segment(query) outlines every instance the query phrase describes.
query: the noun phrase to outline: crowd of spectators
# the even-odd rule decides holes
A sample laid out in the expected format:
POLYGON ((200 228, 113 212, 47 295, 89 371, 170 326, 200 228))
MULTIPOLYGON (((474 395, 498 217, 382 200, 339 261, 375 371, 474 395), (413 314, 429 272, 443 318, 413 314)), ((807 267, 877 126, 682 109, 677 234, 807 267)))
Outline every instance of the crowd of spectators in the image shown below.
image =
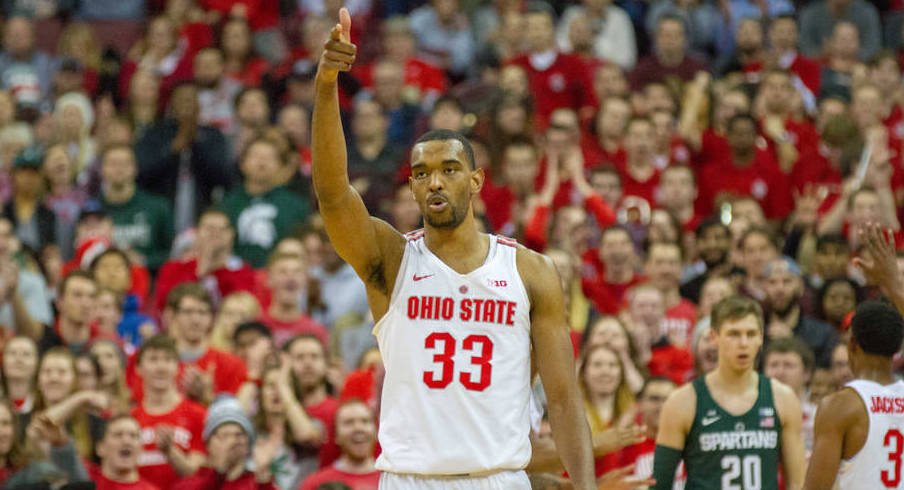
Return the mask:
MULTIPOLYGON (((343 3, 312 0, 3 0, 0 4, 0 353, 0 481, 8 488, 94 481, 98 489, 374 489, 379 476, 374 466, 382 368, 364 285, 329 245, 311 191, 310 119, 315 74, 323 43, 343 3)), ((717 355, 708 324, 711 306, 729 295, 744 294, 763 304, 766 345, 760 364, 765 373, 787 383, 801 397, 808 445, 816 403, 851 378, 844 338, 855 304, 880 293, 851 261, 864 247, 859 232, 869 223, 880 224, 904 244, 904 84, 904 4, 897 0, 599 0, 528 2, 518 0, 349 0, 359 61, 339 79, 350 179, 371 212, 406 233, 421 227, 419 210, 408 188, 408 153, 415 138, 429 128, 465 132, 487 179, 473 206, 486 231, 510 236, 553 259, 565 294, 579 380, 594 438, 597 476, 633 462, 638 475, 649 475, 660 406, 674 388, 714 368, 717 355)), ((560 473, 545 423, 535 436, 532 480, 537 488, 556 488, 560 473)))

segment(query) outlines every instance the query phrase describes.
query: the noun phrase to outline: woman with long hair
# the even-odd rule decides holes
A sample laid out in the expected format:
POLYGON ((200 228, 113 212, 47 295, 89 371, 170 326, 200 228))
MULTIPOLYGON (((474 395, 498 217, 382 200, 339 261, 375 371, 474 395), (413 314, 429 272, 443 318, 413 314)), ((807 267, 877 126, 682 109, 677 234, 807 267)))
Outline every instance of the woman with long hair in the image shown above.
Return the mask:
POLYGON ((89 197, 83 189, 76 185, 76 173, 75 163, 68 153, 65 144, 55 144, 46 150, 43 156, 42 172, 47 185, 47 192, 44 197, 44 203, 54 214, 56 218, 56 243, 65 258, 71 258, 73 251, 73 246, 76 223, 81 209, 89 197))
POLYGON ((99 83, 99 74, 102 58, 102 50, 91 26, 84 22, 72 22, 67 25, 60 34, 58 43, 57 54, 59 58, 71 58, 78 62, 83 70, 83 86, 86 93, 93 97, 97 91, 99 83))
POLYGON ((83 94, 76 92, 69 92, 59 97, 56 102, 54 110, 54 131, 56 142, 62 144, 72 160, 77 181, 86 182, 89 168, 96 158, 96 145, 92 135, 95 116, 93 107, 89 99, 83 94))
POLYGON ((110 398, 110 411, 115 415, 128 413, 131 407, 132 397, 129 389, 126 384, 125 363, 126 357, 119 345, 114 340, 95 340, 90 347, 90 354, 97 362, 100 368, 100 373, 98 379, 98 390, 105 393, 110 398))
POLYGON ((270 67, 267 61, 255 55, 252 43, 252 33, 247 21, 239 17, 232 17, 222 27, 219 46, 223 54, 224 61, 225 75, 236 80, 246 87, 256 87, 260 86, 262 78, 270 67))
POLYGON ((16 410, 9 401, 0 402, 0 485, 3 485, 10 476, 29 465, 32 459, 23 438, 19 436, 19 419, 16 415, 16 410))
POLYGON ((18 336, 7 341, 3 349, 2 364, 2 374, 3 394, 11 403, 16 414, 30 413, 34 407, 34 393, 39 357, 37 346, 31 338, 18 336))
POLYGON ((139 136, 159 119, 160 111, 160 77, 151 70, 140 68, 133 75, 128 87, 127 100, 125 113, 134 130, 135 135, 139 136))
POLYGON ((616 317, 607 315, 597 319, 586 328, 581 341, 582 351, 586 351, 591 348, 599 346, 605 346, 617 354, 624 371, 624 379, 632 394, 637 394, 642 388, 647 373, 645 367, 638 360, 639 353, 631 336, 622 322, 616 317))
POLYGON ((102 391, 78 390, 76 359, 66 347, 55 347, 46 352, 39 363, 35 407, 29 419, 30 424, 45 416, 55 424, 65 428, 67 432, 72 438, 79 455, 85 460, 95 460, 95 444, 99 439, 104 423, 102 418, 90 412, 106 410, 110 401, 102 391))
POLYGON ((317 458, 300 458, 298 447, 320 443, 324 438, 323 432, 308 415, 296 397, 291 385, 290 366, 288 362, 284 362, 280 365, 271 365, 264 370, 258 402, 258 412, 253 420, 260 444, 275 443, 279 448, 274 460, 278 466, 273 472, 276 476, 275 481, 278 487, 283 490, 295 490, 307 475, 317 470, 317 458))

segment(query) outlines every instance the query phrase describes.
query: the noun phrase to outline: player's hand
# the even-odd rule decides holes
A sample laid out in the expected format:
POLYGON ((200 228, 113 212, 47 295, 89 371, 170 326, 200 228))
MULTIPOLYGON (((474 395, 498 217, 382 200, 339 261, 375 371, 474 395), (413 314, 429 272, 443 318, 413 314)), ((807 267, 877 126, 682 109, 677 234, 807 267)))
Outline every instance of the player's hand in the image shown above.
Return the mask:
POLYGON ((337 80, 339 72, 350 70, 355 60, 357 47, 350 40, 351 20, 348 10, 343 7, 339 12, 340 23, 334 26, 325 45, 319 64, 317 76, 319 80, 332 83, 337 80))
POLYGON ((897 263, 894 233, 881 227, 875 223, 870 223, 860 228, 858 237, 865 247, 865 252, 854 258, 854 264, 863 271, 869 283, 880 287, 883 292, 890 297, 894 293, 899 293, 904 289, 897 263))
POLYGON ((597 481, 597 490, 631 490, 649 487, 655 484, 655 480, 651 478, 644 479, 640 479, 632 477, 634 469, 634 465, 630 465, 608 472, 597 481))

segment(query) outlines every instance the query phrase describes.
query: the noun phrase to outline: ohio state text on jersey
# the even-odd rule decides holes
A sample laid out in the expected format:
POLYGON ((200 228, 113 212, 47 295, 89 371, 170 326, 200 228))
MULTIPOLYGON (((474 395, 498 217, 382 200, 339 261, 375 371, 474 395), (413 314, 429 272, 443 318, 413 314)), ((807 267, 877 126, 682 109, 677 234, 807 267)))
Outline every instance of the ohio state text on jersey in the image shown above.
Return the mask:
POLYGON ((428 475, 458 475, 522 469, 530 460, 530 303, 516 265, 516 243, 511 239, 491 235, 488 255, 483 265, 468 274, 458 274, 428 250, 422 231, 410 232, 387 312, 374 328, 386 369, 381 406, 379 436, 382 452, 375 466, 382 471, 428 475))

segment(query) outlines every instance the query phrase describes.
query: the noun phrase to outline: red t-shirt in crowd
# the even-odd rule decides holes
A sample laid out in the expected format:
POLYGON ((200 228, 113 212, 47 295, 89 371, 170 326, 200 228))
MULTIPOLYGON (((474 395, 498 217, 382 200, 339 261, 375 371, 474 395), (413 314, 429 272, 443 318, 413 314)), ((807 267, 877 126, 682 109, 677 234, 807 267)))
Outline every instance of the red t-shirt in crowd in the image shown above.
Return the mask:
POLYGON ((323 425, 325 431, 326 439, 320 449, 320 468, 324 468, 335 462, 341 454, 341 450, 336 443, 335 438, 335 414, 339 407, 339 401, 335 398, 327 396, 323 401, 318 404, 304 407, 308 415, 320 421, 323 425))
POLYGON ((327 468, 322 469, 308 477, 305 480, 299 488, 299 490, 315 490, 319 485, 329 482, 340 482, 346 484, 353 490, 377 490, 380 477, 380 472, 376 470, 368 473, 359 474, 346 472, 332 466, 327 468))
MULTIPOLYGON (((216 299, 220 299, 234 292, 243 291, 253 292, 255 282, 254 271, 248 264, 236 257, 231 257, 224 266, 207 275, 201 283, 214 294, 216 299)), ((173 287, 184 282, 199 282, 197 271, 197 258, 184 261, 168 261, 161 268, 158 275, 154 304, 159 312, 164 310, 166 298, 173 287)))
POLYGON ((247 471, 238 478, 230 481, 226 481, 224 475, 218 473, 210 467, 203 467, 194 474, 188 477, 181 479, 173 488, 173 490, 278 490, 273 482, 261 483, 257 483, 255 474, 251 471, 247 471))
MULTIPOLYGON (((633 477, 640 479, 650 478, 653 473, 653 468, 655 448, 655 439, 649 437, 639 443, 625 447, 618 453, 619 457, 618 467, 633 465, 634 469, 633 477)), ((676 471, 674 488, 683 488, 686 477, 683 461, 676 471)), ((639 425, 643 425, 643 417, 639 413, 635 419, 635 423, 639 425)))
MULTIPOLYGON (((191 363, 180 361, 178 375, 178 385, 181 392, 183 388, 182 377, 187 367, 195 366, 202 372, 212 371, 214 394, 227 393, 235 395, 243 384, 248 380, 247 369, 241 358, 232 354, 212 348, 208 348, 204 355, 191 363)), ((133 399, 140 402, 143 398, 143 380, 137 373, 134 358, 127 368, 127 378, 133 399)))
POLYGON ((88 469, 90 479, 94 482, 97 490, 160 490, 157 486, 140 477, 138 481, 131 483, 123 483, 112 480, 103 475, 101 468, 95 465, 91 465, 88 469))
POLYGON ((701 139, 701 146, 699 152, 695 157, 696 163, 703 167, 715 164, 730 164, 731 160, 731 149, 727 139, 724 135, 717 133, 713 128, 708 128, 702 132, 701 139))
POLYGON ((695 304, 683 298, 673 307, 667 309, 665 317, 664 331, 674 345, 680 346, 692 352, 692 340, 694 328, 697 320, 697 313, 695 304))
POLYGON ((551 65, 542 69, 534 66, 531 60, 532 56, 527 54, 521 55, 512 59, 511 63, 523 67, 528 75, 530 91, 535 103, 535 112, 539 126, 544 129, 551 114, 557 108, 572 108, 580 114, 582 109, 591 110, 598 106, 592 80, 592 74, 587 64, 578 57, 574 55, 557 52, 551 65))
POLYGON ((700 172, 700 196, 705 212, 711 212, 720 195, 728 194, 736 197, 749 196, 758 201, 768 219, 780 219, 786 217, 794 207, 787 176, 780 170, 773 154, 767 149, 756 148, 752 163, 743 168, 732 164, 724 165, 709 165, 700 172))
MULTIPOLYGON (((415 57, 409 57, 404 64, 404 85, 416 87, 420 90, 422 95, 431 92, 442 94, 447 90, 448 82, 444 71, 430 63, 415 57)), ((357 76, 360 82, 367 88, 373 88, 373 72, 374 64, 362 65, 360 69, 353 69, 353 74, 357 76)))
POLYGON ((321 341, 324 346, 329 345, 329 335, 326 329, 320 324, 306 315, 302 314, 294 321, 286 322, 275 319, 265 310, 258 319, 262 323, 270 329, 272 334, 275 345, 280 348, 289 340, 298 335, 305 334, 314 335, 321 341))
POLYGON ((205 445, 202 437, 206 413, 206 409, 202 406, 184 398, 172 411, 162 414, 150 414, 145 411, 143 406, 139 405, 132 410, 131 414, 138 422, 141 428, 141 440, 143 447, 138 461, 140 477, 162 489, 170 489, 179 478, 174 469, 168 462, 165 455, 159 450, 156 444, 156 434, 155 429, 160 426, 172 426, 175 430, 173 444, 184 452, 205 452, 205 445))
POLYGON ((648 364, 648 369, 651 376, 664 376, 669 378, 677 385, 682 385, 690 379, 693 373, 694 364, 692 354, 687 349, 673 345, 664 340, 653 346, 652 351, 651 359, 648 364))
POLYGON ((629 173, 627 166, 618 167, 622 182, 623 196, 636 196, 645 199, 652 209, 657 201, 660 178, 660 170, 655 169, 645 181, 641 181, 637 179, 629 173))
POLYGON ((815 186, 818 193, 824 197, 818 210, 820 215, 828 212, 841 195, 843 178, 840 170, 834 167, 828 158, 828 149, 821 144, 815 148, 800 154, 797 161, 789 174, 792 189, 802 193, 807 186, 815 186))

